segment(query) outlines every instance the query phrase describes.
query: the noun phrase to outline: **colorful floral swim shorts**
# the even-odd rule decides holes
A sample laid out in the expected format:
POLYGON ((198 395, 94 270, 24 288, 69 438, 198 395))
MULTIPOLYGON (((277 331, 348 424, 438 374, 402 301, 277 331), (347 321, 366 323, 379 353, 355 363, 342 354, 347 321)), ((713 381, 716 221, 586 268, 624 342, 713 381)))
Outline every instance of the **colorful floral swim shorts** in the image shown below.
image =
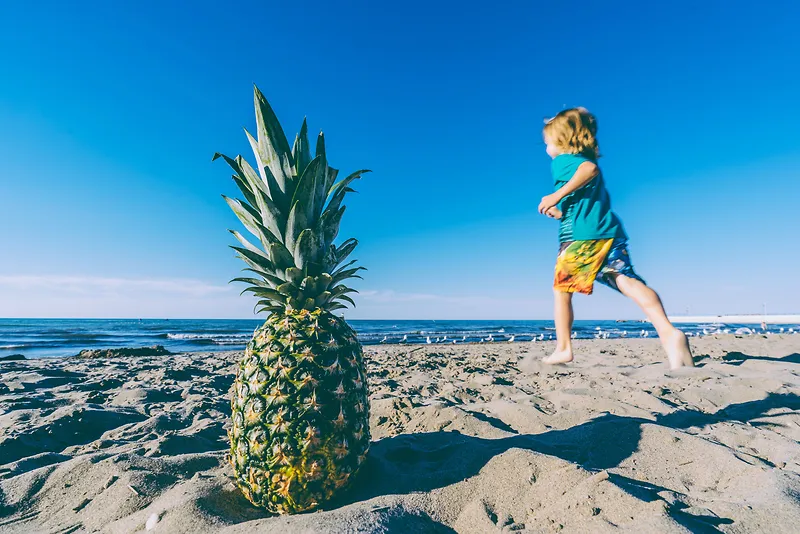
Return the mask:
POLYGON ((554 289, 561 292, 592 294, 593 286, 595 280, 615 290, 619 291, 615 281, 617 275, 623 275, 644 282, 634 271, 627 248, 626 240, 603 239, 599 240, 573 241, 561 243, 555 269, 554 289))

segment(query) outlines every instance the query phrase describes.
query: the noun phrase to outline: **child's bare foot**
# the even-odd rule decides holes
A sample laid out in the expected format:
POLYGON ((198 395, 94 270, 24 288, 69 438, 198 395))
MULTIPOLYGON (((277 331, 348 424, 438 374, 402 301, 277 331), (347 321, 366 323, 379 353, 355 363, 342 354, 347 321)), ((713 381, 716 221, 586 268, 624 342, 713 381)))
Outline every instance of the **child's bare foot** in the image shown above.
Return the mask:
POLYGON ((675 369, 686 366, 689 367, 694 367, 694 363, 687 337, 684 333, 677 329, 662 341, 668 356, 670 368, 675 369))
POLYGON ((554 351, 551 355, 542 359, 543 363, 551 365, 556 364, 561 364, 568 363, 573 361, 573 354, 571 348, 564 350, 559 351, 559 350, 554 351))

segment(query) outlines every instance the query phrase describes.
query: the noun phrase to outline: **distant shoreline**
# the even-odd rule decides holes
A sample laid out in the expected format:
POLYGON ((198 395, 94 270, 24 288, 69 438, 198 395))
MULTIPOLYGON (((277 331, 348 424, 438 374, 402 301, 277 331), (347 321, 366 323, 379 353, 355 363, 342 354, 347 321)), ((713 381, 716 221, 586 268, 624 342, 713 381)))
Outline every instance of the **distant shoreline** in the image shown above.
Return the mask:
POLYGON ((763 320, 768 324, 793 324, 800 323, 800 314, 765 315, 753 314, 747 315, 728 315, 706 316, 669 316, 670 321, 674 323, 716 323, 755 324, 761 324, 763 320))

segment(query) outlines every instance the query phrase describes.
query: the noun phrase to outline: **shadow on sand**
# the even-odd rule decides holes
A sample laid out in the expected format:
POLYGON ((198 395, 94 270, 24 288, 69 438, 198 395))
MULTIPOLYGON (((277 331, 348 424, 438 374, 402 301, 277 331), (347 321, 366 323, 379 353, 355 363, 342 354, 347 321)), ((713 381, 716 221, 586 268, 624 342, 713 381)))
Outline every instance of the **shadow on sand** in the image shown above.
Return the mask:
MULTIPOLYGON (((642 424, 653 424, 673 429, 701 428, 719 422, 745 422, 760 417, 775 408, 800 409, 800 396, 793 394, 771 394, 764 399, 732 405, 711 414, 693 410, 680 410, 651 419, 606 414, 585 423, 563 430, 556 430, 534 435, 519 435, 498 439, 487 439, 466 436, 455 432, 437 432, 399 435, 374 442, 369 459, 351 490, 336 506, 386 495, 428 491, 462 481, 477 474, 490 459, 512 448, 526 449, 560 458, 590 470, 615 468, 638 449, 642 424)), ((729 518, 699 517, 682 512, 684 505, 677 503, 667 509, 674 519, 693 532, 718 532, 717 525, 733 523, 729 518)), ((668 489, 618 475, 610 475, 609 480, 637 498, 648 501, 660 499, 656 493, 668 489)))
POLYGON ((723 361, 728 364, 738 366, 749 360, 758 360, 776 363, 787 363, 800 364, 800 353, 795 353, 779 358, 775 358, 764 356, 753 356, 744 354, 740 352, 730 352, 723 356, 723 361))

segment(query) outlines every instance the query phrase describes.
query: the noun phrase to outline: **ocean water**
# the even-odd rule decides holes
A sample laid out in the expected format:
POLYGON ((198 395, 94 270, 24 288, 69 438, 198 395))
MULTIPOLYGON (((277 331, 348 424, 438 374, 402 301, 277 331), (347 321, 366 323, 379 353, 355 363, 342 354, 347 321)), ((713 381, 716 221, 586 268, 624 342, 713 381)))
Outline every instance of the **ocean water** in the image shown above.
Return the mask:
MULTIPOLYGON (((84 349, 151 346, 162 345, 172 352, 241 350, 263 320, 240 320, 70 319, 0 319, 0 357, 12 354, 23 354, 29 358, 73 356, 84 349)), ((398 343, 421 344, 427 343, 480 342, 508 342, 513 335, 515 341, 548 340, 554 337, 554 322, 546 320, 473 321, 457 320, 351 320, 350 323, 356 331, 362 344, 398 343)), ((656 336, 651 324, 638 321, 576 321, 574 329, 575 336, 580 339, 599 337, 610 338, 656 336)), ((754 325, 709 323, 679 324, 678 327, 693 336, 714 334, 718 332, 746 334, 756 333, 754 325)), ((800 325, 770 326, 769 333, 788 332, 800 332, 800 325)))

